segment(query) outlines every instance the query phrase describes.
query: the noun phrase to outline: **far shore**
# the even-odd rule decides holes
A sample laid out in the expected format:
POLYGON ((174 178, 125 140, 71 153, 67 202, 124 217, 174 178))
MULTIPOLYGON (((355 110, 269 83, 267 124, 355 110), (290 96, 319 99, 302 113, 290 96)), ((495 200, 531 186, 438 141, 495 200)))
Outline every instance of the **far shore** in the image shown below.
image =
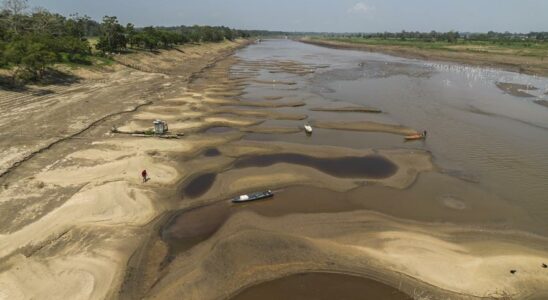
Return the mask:
POLYGON ((378 52, 401 57, 428 60, 453 62, 466 64, 483 67, 488 67, 500 69, 508 71, 540 76, 548 77, 548 60, 541 57, 515 55, 474 51, 465 48, 452 51, 440 49, 428 49, 409 46, 395 45, 387 45, 369 44, 365 42, 346 42, 338 40, 305 37, 298 40, 301 42, 314 45, 338 49, 343 49, 358 50, 372 52, 378 52))

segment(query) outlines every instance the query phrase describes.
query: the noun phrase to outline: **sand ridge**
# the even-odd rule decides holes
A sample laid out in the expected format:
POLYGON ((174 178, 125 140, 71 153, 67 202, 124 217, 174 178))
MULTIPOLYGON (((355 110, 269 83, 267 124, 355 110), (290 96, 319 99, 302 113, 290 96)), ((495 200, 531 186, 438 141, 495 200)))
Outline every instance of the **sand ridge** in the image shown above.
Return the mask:
MULTIPOLYGON (((231 141, 235 136, 204 137, 200 138, 190 137, 183 140, 167 140, 154 138, 134 137, 109 133, 108 126, 99 125, 85 134, 94 136, 62 142, 52 150, 41 153, 34 159, 9 174, 0 191, 0 203, 5 207, 17 207, 12 201, 24 200, 28 206, 17 211, 18 223, 11 226, 9 231, 3 230, 0 235, 0 263, 2 267, 0 274, 0 298, 13 299, 45 298, 84 299, 101 299, 115 297, 125 275, 127 260, 141 239, 139 232, 171 206, 167 201, 156 201, 167 187, 172 186, 191 171, 176 167, 174 157, 198 155, 203 149, 231 141), (146 168, 150 175, 150 180, 145 184, 141 183, 140 172, 146 168)), ((206 59, 200 59, 195 62, 197 69, 205 62, 224 56, 239 44, 232 45, 210 52, 206 59)), ((113 123, 132 124, 132 116, 112 118, 113 123)), ((190 106, 195 102, 194 94, 178 100, 190 106)), ((147 120, 152 116, 145 111, 136 113, 138 119, 147 120)), ((223 122, 223 118, 209 117, 210 123, 223 122)), ((185 89, 174 88, 172 93, 184 93, 185 89)), ((157 76, 165 81, 176 80, 169 77, 157 76)), ((163 108, 160 94, 157 110, 163 108)), ((186 110, 178 110, 183 116, 186 110)))
POLYGON ((546 243, 545 238, 524 236, 516 232, 520 239, 525 238, 533 246, 520 249, 508 246, 505 234, 487 237, 479 244, 474 241, 475 229, 462 228, 458 229, 451 225, 414 223, 367 211, 355 211, 342 213, 290 215, 279 218, 269 218, 246 212, 236 214, 209 240, 191 250, 187 256, 178 257, 170 268, 168 275, 154 288, 150 298, 169 298, 176 294, 195 299, 221 297, 244 286, 289 274, 317 270, 333 270, 345 273, 359 272, 376 279, 381 278, 392 286, 421 287, 435 295, 450 295, 455 298, 496 296, 500 292, 505 291, 513 295, 525 285, 527 289, 520 295, 526 295, 527 291, 544 288, 547 278, 539 264, 546 253, 542 245, 546 243), (501 253, 487 254, 482 251, 486 245, 499 249, 501 253), (511 267, 523 270, 519 278, 507 272, 511 267), (181 282, 185 282, 185 289, 179 288, 181 282), (440 272, 448 276, 439 276, 440 272))

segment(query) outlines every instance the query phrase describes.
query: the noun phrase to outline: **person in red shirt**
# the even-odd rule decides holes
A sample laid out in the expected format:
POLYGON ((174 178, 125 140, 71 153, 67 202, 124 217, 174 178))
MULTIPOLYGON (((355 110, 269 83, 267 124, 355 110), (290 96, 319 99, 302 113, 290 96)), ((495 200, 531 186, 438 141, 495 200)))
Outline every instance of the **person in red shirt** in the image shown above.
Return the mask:
POLYGON ((141 173, 143 179, 143 183, 145 183, 147 180, 147 171, 145 170, 144 169, 141 173))

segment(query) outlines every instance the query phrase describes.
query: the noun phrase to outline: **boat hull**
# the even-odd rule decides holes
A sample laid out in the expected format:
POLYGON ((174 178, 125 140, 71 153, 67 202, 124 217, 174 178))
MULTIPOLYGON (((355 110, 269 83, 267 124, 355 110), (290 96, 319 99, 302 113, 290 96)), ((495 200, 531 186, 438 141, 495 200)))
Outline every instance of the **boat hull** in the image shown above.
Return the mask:
POLYGON ((263 192, 259 192, 250 194, 242 195, 231 200, 234 203, 241 203, 246 202, 255 201, 272 197, 274 194, 270 191, 267 191, 263 192))
POLYGON ((407 136, 406 135, 405 140, 409 141, 416 140, 421 140, 425 138, 423 135, 410 135, 412 136, 407 136))

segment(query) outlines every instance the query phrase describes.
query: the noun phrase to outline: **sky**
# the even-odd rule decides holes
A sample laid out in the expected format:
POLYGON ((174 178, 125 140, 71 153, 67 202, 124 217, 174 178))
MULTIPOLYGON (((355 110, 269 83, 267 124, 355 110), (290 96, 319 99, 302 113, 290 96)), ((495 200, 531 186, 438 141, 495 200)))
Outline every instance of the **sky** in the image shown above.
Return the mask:
POLYGON ((397 32, 402 30, 411 31, 446 31, 453 30, 464 32, 508 31, 513 32, 548 31, 548 0, 195 0, 153 0, 29 0, 30 6, 43 8, 66 15, 77 13, 99 20, 105 15, 116 15, 122 24, 130 22, 138 26, 212 25, 222 25, 240 29, 257 29, 293 31, 338 32, 397 32))

